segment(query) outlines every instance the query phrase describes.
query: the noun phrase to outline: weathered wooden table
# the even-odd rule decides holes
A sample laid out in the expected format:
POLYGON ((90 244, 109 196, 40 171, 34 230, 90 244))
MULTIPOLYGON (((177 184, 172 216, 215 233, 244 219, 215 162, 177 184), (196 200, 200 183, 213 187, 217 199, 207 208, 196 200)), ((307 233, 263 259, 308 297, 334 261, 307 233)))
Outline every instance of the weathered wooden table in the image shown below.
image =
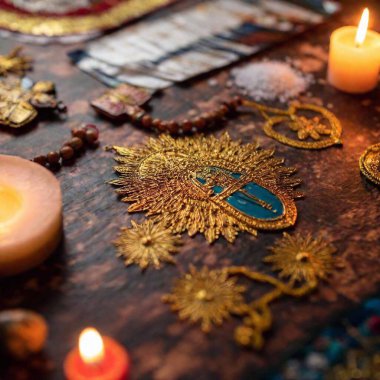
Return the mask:
MULTIPOLYGON (((193 379, 258 379, 269 368, 273 368, 318 332, 321 327, 377 290, 380 278, 380 191, 359 175, 358 158, 367 146, 380 141, 380 89, 364 96, 345 95, 318 81, 310 88, 311 101, 321 101, 336 114, 343 124, 343 147, 334 147, 321 151, 297 150, 280 144, 264 136, 258 116, 245 115, 231 122, 224 128, 235 138, 241 138, 245 143, 257 139, 263 147, 275 147, 279 156, 285 157, 288 165, 297 167, 299 176, 303 179, 302 189, 306 195, 305 199, 297 202, 299 217, 295 230, 323 234, 333 240, 346 267, 338 271, 311 296, 303 300, 283 299, 273 305, 275 318, 273 330, 267 336, 267 344, 261 354, 242 349, 233 341, 233 331, 237 321, 232 320, 205 336, 199 329, 180 322, 161 301, 161 296, 169 291, 173 281, 192 264, 198 266, 247 265, 265 271, 269 270, 261 261, 267 249, 282 233, 259 233, 258 238, 242 233, 232 246, 222 239, 209 247, 202 236, 184 237, 185 244, 177 258, 178 266, 165 266, 161 271, 149 270, 142 274, 138 267, 124 268, 122 261, 117 259, 112 243, 121 225, 128 225, 131 218, 127 213, 127 206, 119 202, 111 187, 104 182, 113 177, 113 156, 102 149, 91 151, 79 159, 74 165, 63 168, 57 175, 61 183, 64 197, 65 238, 55 255, 39 268, 16 278, 4 279, 0 282, 0 309, 24 307, 38 311, 48 319, 50 335, 45 354, 28 364, 2 363, 0 378, 9 380, 26 379, 63 379, 62 363, 66 353, 75 345, 80 330, 88 325, 96 326, 102 333, 115 337, 129 349, 133 365, 132 379, 178 380, 193 379)), ((60 97, 69 107, 67 122, 44 120, 33 129, 16 136, 0 130, 0 152, 30 158, 55 148, 68 138, 70 122, 94 122, 100 126, 102 146, 123 142, 128 145, 145 141, 147 133, 128 124, 114 126, 96 116, 87 102, 104 91, 103 85, 81 72, 70 64, 66 54, 73 46, 31 46, 26 46, 26 52, 36 58, 32 78, 56 81, 60 97)), ((229 69, 214 74, 217 86, 209 86, 209 76, 181 87, 171 88, 152 102, 153 114, 162 117, 183 116, 196 107, 207 108, 216 94, 223 90, 229 69)), ((326 54, 331 31, 341 25, 357 23, 362 3, 352 0, 345 2, 344 10, 340 16, 304 35, 253 58, 258 61, 264 57, 279 59, 289 56, 307 64, 312 63, 305 53, 311 46, 320 46, 326 54)), ((367 1, 373 12, 373 20, 380 19, 380 6, 377 0, 367 1)), ((1 40, 1 52, 5 53, 18 43, 12 40, 1 40)), ((324 78, 326 68, 324 64, 316 74, 316 78, 324 78)))

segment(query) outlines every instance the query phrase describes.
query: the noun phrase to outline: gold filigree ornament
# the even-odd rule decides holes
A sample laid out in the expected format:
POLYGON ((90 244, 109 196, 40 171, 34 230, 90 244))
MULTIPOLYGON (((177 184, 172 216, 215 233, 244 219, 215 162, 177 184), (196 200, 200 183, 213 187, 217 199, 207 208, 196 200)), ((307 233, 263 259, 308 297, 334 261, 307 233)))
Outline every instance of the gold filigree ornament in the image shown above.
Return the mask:
POLYGON ((139 265, 143 271, 151 265, 156 269, 160 269, 162 262, 175 263, 172 255, 178 252, 181 241, 180 236, 174 235, 161 223, 155 223, 151 220, 145 220, 142 224, 138 224, 132 220, 132 228, 122 228, 118 238, 114 243, 118 251, 118 256, 124 259, 126 267, 134 264, 139 265))
POLYGON ((380 143, 378 143, 369 147, 363 154, 360 158, 359 163, 360 169, 362 173, 367 179, 376 184, 380 186, 380 143))
POLYGON ((340 122, 334 114, 325 108, 320 106, 309 104, 302 104, 298 102, 293 102, 287 110, 284 110, 266 106, 249 100, 243 100, 244 106, 258 110, 265 120, 264 131, 268 136, 282 143, 296 148, 307 149, 321 149, 336 145, 342 145, 341 141, 342 127, 340 122), (287 126, 292 132, 296 133, 297 139, 291 138, 284 134, 277 131, 276 128, 282 125, 287 126), (313 113, 314 117, 307 117, 301 113, 313 113))
POLYGON ((294 200, 303 195, 293 189, 301 182, 291 177, 296 169, 283 166, 284 160, 274 157, 274 150, 259 150, 256 144, 242 145, 240 141, 233 141, 226 132, 220 139, 213 136, 204 137, 200 135, 175 139, 168 135, 161 135, 156 139, 152 138, 143 146, 128 148, 115 146, 111 148, 117 153, 115 160, 119 163, 114 169, 119 174, 119 178, 109 183, 119 188, 115 191, 122 197, 121 201, 131 203, 128 212, 145 212, 156 221, 161 221, 174 233, 188 232, 191 237, 202 232, 210 244, 223 235, 230 243, 234 241, 239 231, 246 231, 256 236, 257 230, 277 230, 286 228, 294 225, 297 217, 297 211, 294 200))
POLYGON ((0 76, 6 76, 9 74, 13 74, 21 76, 25 74, 25 72, 31 69, 32 65, 32 58, 22 55, 22 47, 17 47, 8 54, 6 55, 0 55, 0 76))
POLYGON ((0 81, 0 125, 15 128, 20 128, 32 122, 38 115, 38 111, 46 109, 57 110, 60 112, 65 112, 65 107, 62 102, 58 101, 55 94, 55 87, 53 83, 49 81, 42 81, 34 83, 28 78, 18 79, 20 78, 9 77, 0 81))
POLYGON ((264 260, 273 264, 273 271, 282 270, 281 276, 286 280, 278 279, 270 275, 254 271, 244 266, 234 266, 211 270, 205 267, 198 272, 194 267, 190 266, 190 272, 176 280, 171 293, 163 297, 163 302, 170 304, 172 310, 178 312, 180 320, 189 320, 193 323, 200 323, 203 332, 209 332, 213 325, 221 325, 223 321, 234 315, 243 318, 243 324, 237 327, 235 331, 235 341, 241 345, 258 350, 263 348, 265 341, 264 334, 272 327, 273 317, 270 307, 271 303, 284 296, 300 298, 310 293, 318 286, 320 280, 327 278, 334 266, 334 260, 332 256, 336 249, 320 239, 313 239, 308 236, 304 238, 297 235, 293 237, 286 235, 272 248, 276 259, 264 260), (258 298, 247 302, 245 298, 248 289, 237 282, 242 278, 252 281, 257 289, 257 283, 269 285, 274 288, 258 298))

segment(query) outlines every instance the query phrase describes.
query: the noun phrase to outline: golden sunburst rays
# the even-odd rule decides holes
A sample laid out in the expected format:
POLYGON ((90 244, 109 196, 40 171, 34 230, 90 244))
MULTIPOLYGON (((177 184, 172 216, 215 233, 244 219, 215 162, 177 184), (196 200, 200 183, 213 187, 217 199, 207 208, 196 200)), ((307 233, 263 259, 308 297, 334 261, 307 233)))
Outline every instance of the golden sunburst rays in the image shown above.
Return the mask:
POLYGON ((283 237, 275 242, 275 245, 270 249, 272 253, 263 260, 272 265, 273 270, 278 271, 281 278, 288 278, 292 281, 305 281, 310 283, 315 282, 319 279, 324 279, 333 271, 334 263, 333 254, 337 251, 333 246, 319 237, 314 239, 310 234, 303 235, 299 234, 291 235, 284 233, 283 237))
POLYGON ((202 331, 209 332, 213 325, 221 325, 224 320, 227 319, 243 305, 243 294, 246 287, 236 284, 237 278, 228 278, 228 273, 223 270, 210 270, 205 267, 198 271, 194 266, 190 266, 190 271, 181 278, 177 280, 171 293, 163 297, 163 301, 170 304, 173 311, 177 312, 181 320, 189 319, 191 323, 200 323, 202 331))
POLYGON ((286 297, 301 298, 311 293, 318 285, 320 280, 325 280, 335 267, 333 255, 336 249, 320 238, 314 239, 309 235, 301 236, 284 234, 283 238, 277 241, 275 245, 271 250, 272 254, 262 261, 269 263, 275 271, 280 271, 280 278, 267 274, 255 271, 245 266, 233 266, 210 270, 204 266, 200 271, 191 266, 189 272, 176 280, 170 294, 164 296, 163 301, 170 304, 173 311, 177 312, 181 320, 188 320, 193 323, 200 323, 202 331, 209 332, 213 325, 219 325, 232 315, 242 318, 242 324, 235 329, 234 339, 238 344, 257 350, 262 349, 265 343, 265 333, 272 327, 274 316, 271 311, 271 304, 281 298, 286 297), (249 294, 246 288, 238 283, 242 278, 257 287, 260 283, 271 287, 265 293, 248 301, 249 294))
POLYGON ((182 242, 180 236, 174 234, 161 223, 155 223, 151 220, 145 220, 142 224, 138 224, 132 220, 132 228, 122 228, 118 237, 114 243, 117 248, 118 256, 124 259, 126 266, 135 264, 140 266, 143 271, 151 265, 156 269, 160 269, 163 262, 170 263, 176 263, 172 255, 177 253, 182 242))
POLYGON ((129 148, 115 146, 117 165, 114 170, 119 174, 119 178, 109 183, 118 187, 117 193, 121 195, 123 201, 131 204, 128 209, 129 212, 144 212, 155 220, 161 221, 174 233, 182 233, 187 231, 191 237, 201 232, 210 244, 223 235, 230 243, 234 241, 239 231, 246 231, 256 235, 257 229, 270 230, 282 229, 294 225, 297 215, 294 199, 303 195, 293 189, 301 182, 292 177, 296 169, 283 166, 283 159, 274 157, 274 151, 258 149, 257 144, 248 144, 242 145, 240 141, 233 141, 226 132, 221 138, 210 136, 183 137, 175 139, 168 135, 162 135, 157 138, 151 138, 145 145, 129 148), (248 193, 248 200, 268 210, 269 217, 265 219, 243 212, 233 205, 231 198, 247 197, 246 185, 253 184, 267 190, 280 203, 281 211, 248 193))

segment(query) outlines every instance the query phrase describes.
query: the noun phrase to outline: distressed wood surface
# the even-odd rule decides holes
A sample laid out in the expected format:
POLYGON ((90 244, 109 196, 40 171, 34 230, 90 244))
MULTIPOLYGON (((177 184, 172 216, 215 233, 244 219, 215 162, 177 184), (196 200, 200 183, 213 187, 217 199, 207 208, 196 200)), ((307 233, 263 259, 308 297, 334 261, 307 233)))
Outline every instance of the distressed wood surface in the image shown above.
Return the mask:
MULTIPOLYGON (((65 237, 57 252, 42 266, 22 276, 0 280, 0 309, 23 307, 38 311, 46 317, 50 327, 49 340, 44 354, 27 364, 1 362, 0 379, 63 379, 62 364, 65 355, 76 343, 79 332, 86 326, 95 326, 104 334, 115 337, 128 348, 132 361, 132 379, 176 380, 195 379, 256 379, 300 347, 331 320, 378 290, 380 255, 380 191, 359 174, 358 159, 367 146, 380 141, 380 90, 363 96, 353 96, 341 93, 317 80, 304 99, 326 105, 342 120, 344 145, 320 151, 297 150, 280 144, 266 137, 262 131, 260 117, 245 114, 215 132, 226 130, 234 137, 246 142, 257 140, 264 148, 275 147, 278 156, 285 157, 287 165, 297 167, 306 199, 297 202, 300 217, 294 230, 322 234, 333 241, 345 266, 309 297, 299 300, 285 298, 273 304, 275 319, 273 329, 267 336, 267 344, 261 354, 238 348, 233 339, 233 330, 240 321, 232 319, 206 336, 196 327, 180 322, 161 301, 161 296, 170 290, 173 280, 188 269, 188 265, 219 267, 227 265, 245 265, 270 273, 261 260, 280 233, 259 233, 257 238, 242 233, 232 246, 222 239, 209 247, 202 236, 184 237, 184 245, 177 257, 178 266, 165 266, 160 272, 150 269, 143 273, 136 267, 125 268, 122 261, 116 258, 112 243, 120 226, 127 226, 132 218, 141 219, 141 215, 127 215, 127 205, 119 202, 111 187, 104 183, 113 176, 113 156, 101 148, 87 153, 71 166, 66 166, 57 174, 63 189, 65 237)), ((129 145, 142 142, 147 138, 147 133, 127 123, 115 126, 97 117, 87 102, 104 91, 103 85, 71 66, 65 52, 79 46, 29 46, 25 50, 36 59, 31 78, 56 81, 59 96, 69 107, 67 121, 44 119, 35 127, 18 136, 0 130, 0 152, 30 158, 56 148, 70 136, 70 122, 94 122, 100 126, 102 147, 115 143, 129 145)), ((293 58, 306 68, 314 70, 316 78, 325 78, 325 62, 330 32, 340 25, 357 23, 361 5, 354 0, 345 2, 345 13, 302 36, 255 57, 251 61, 267 57, 275 59, 293 58), (318 57, 309 54, 310 48, 317 48, 318 57)), ((208 108, 220 92, 227 91, 224 86, 229 77, 228 69, 182 86, 169 89, 151 103, 154 116, 163 117, 184 117, 191 109, 208 108), (216 85, 210 85, 209 78, 216 79, 216 85)), ((1 50, 3 54, 18 43, 12 40, 1 40, 1 50)), ((370 4, 380 20, 380 5, 374 0, 370 4)), ((252 296, 260 294, 262 287, 252 287, 252 296)))

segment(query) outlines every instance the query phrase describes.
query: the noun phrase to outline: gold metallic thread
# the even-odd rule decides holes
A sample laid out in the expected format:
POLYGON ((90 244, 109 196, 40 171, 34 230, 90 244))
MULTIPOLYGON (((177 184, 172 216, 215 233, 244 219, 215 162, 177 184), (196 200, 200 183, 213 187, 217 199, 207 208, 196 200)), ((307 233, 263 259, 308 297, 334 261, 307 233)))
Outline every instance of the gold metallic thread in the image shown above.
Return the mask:
POLYGON ((173 254, 177 253, 181 244, 181 239, 179 235, 174 235, 162 223, 155 223, 151 220, 145 220, 142 224, 138 224, 132 220, 132 228, 122 228, 118 237, 114 243, 117 248, 118 256, 123 258, 126 266, 134 264, 138 265, 144 270, 152 265, 155 269, 160 269, 163 262, 175 264, 173 254))
MULTIPOLYGON (((115 158, 118 164, 114 169, 119 174, 119 178, 109 183, 118 187, 116 191, 124 202, 131 203, 128 212, 144 212, 155 220, 161 221, 176 234, 188 231, 190 237, 201 232, 210 244, 222 235, 230 242, 234 241, 239 231, 246 231, 256 236, 257 230, 278 230, 294 225, 297 217, 297 211, 294 199, 303 195, 293 189, 301 182, 292 177, 296 169, 283 166, 284 160, 274 157, 274 150, 260 150, 255 143, 242 145, 240 141, 233 141, 226 132, 221 138, 200 135, 175 139, 168 135, 161 135, 157 138, 152 138, 143 146, 130 148, 113 146, 113 150, 117 153, 115 158), (283 214, 270 220, 258 219, 247 215, 230 206, 225 200, 249 182, 253 182, 275 194, 284 206, 283 214), (219 195, 213 192, 212 187, 214 183, 223 184, 224 189, 219 195), (241 178, 235 180, 225 173, 241 173, 241 178), (195 179, 199 176, 206 179, 204 187, 195 179)), ((263 207, 270 207, 264 202, 259 199, 255 200, 263 207)))
POLYGON ((278 241, 272 249, 273 255, 264 261, 271 264, 274 271, 280 270, 283 281, 270 275, 254 271, 245 266, 234 266, 211 270, 205 267, 198 271, 191 265, 190 272, 175 281, 171 293, 163 297, 163 302, 170 304, 172 310, 178 312, 180 320, 188 320, 193 323, 199 323, 203 332, 209 332, 213 325, 219 325, 232 315, 238 316, 243 319, 243 324, 237 327, 235 331, 235 341, 241 345, 259 350, 266 344, 264 335, 271 327, 273 323, 273 317, 270 307, 271 303, 284 296, 299 298, 308 294, 316 288, 320 279, 325 279, 330 273, 334 266, 333 254, 336 249, 319 238, 313 239, 308 234, 304 237, 300 235, 290 236, 286 234, 278 241), (274 288, 258 298, 248 302, 244 298, 247 292, 246 288, 237 284, 240 277, 253 282, 270 285, 274 288))
POLYGON ((360 158, 359 162, 359 166, 362 173, 367 179, 376 184, 380 186, 380 143, 378 143, 369 147, 363 154, 360 158))
POLYGON ((62 16, 64 17, 24 14, 10 10, 0 9, 0 27, 15 32, 39 36, 60 36, 89 33, 104 29, 116 28, 128 20, 139 17, 150 11, 162 6, 168 5, 172 0, 124 0, 103 13, 80 16, 62 16))
POLYGON ((286 145, 302 149, 321 149, 336 145, 342 145, 341 141, 342 127, 340 122, 333 113, 323 107, 315 105, 293 102, 287 110, 284 110, 266 106, 249 100, 244 100, 242 105, 259 111, 266 121, 263 128, 265 133, 270 137, 286 145), (282 124, 287 125, 291 131, 296 133, 298 139, 294 139, 276 131, 275 127, 282 124), (318 116, 310 118, 298 114, 298 112, 306 112, 315 112, 318 116), (322 123, 325 119, 329 125, 322 123))

